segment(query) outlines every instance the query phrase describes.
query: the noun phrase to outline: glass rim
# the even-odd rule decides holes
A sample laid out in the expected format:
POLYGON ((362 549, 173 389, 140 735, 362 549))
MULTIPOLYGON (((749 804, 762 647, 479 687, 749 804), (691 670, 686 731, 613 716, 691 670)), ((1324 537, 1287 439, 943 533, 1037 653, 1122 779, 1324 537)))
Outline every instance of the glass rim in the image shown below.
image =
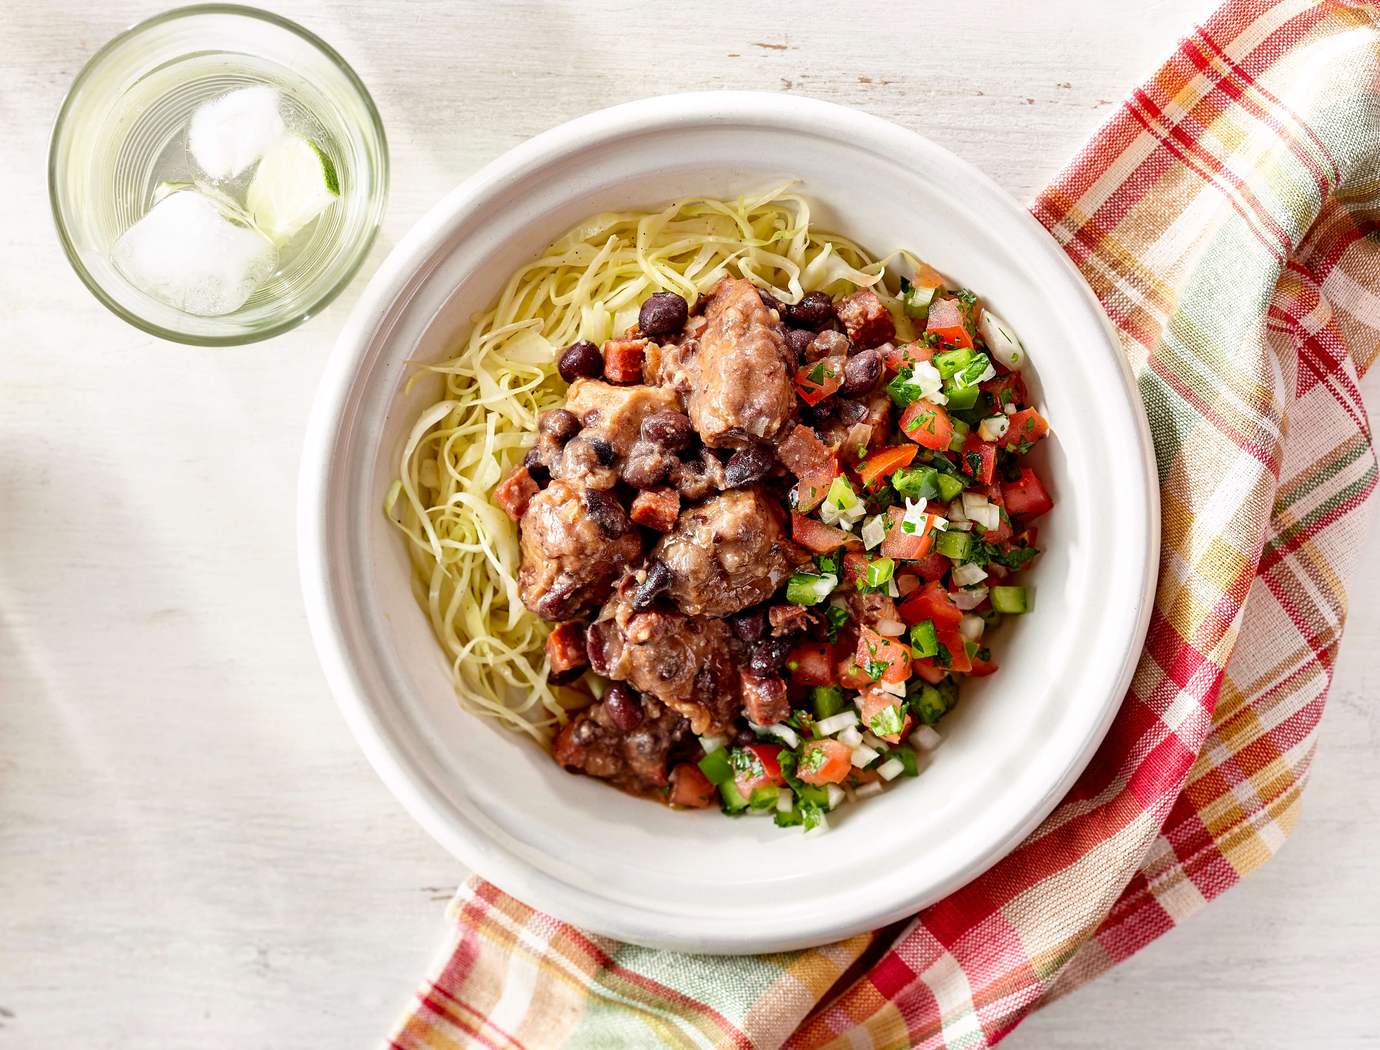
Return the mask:
POLYGON ((328 306, 355 277, 373 245, 382 222, 383 208, 353 250, 355 254, 337 280, 301 309, 263 328, 223 335, 208 335, 169 329, 125 308, 111 296, 85 265, 71 235, 59 200, 57 155, 60 136, 80 89, 117 47, 159 25, 185 18, 204 15, 230 15, 267 23, 299 37, 338 67, 362 102, 379 144, 379 165, 376 195, 386 201, 389 190, 390 160, 385 129, 373 99, 366 86, 343 56, 318 35, 298 23, 275 13, 246 5, 227 3, 204 3, 172 8, 132 24, 102 45, 83 65, 65 92, 50 134, 48 153, 48 191, 52 216, 63 251, 80 280, 100 303, 129 325, 162 339, 186 345, 213 347, 246 345, 272 338, 292 330, 328 306))

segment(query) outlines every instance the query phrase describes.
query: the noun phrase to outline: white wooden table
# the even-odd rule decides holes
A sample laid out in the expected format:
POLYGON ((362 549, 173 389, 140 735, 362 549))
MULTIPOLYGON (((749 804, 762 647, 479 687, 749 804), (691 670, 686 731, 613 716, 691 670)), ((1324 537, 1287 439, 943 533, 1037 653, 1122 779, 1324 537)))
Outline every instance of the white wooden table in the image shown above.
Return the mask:
MULTIPOLYGON (((47 132, 64 90, 86 57, 122 26, 157 10, 158 2, 29 0, 0 14, 0 622, 0 1047, 334 1047, 372 1045, 405 1002, 441 935, 442 903, 465 872, 404 815, 357 753, 317 671, 298 596, 293 524, 295 475, 303 422, 323 360, 364 279, 302 330, 258 347, 210 351, 163 345, 118 322, 88 296, 63 259, 51 228, 44 179, 47 132)), ((1204 0, 1064 0, 1039 7, 1013 0, 965 4, 891 1, 868 10, 725 2, 659 9, 629 1, 577 5, 284 0, 278 7, 340 48, 374 92, 392 141, 393 192, 384 232, 364 275, 438 195, 499 152, 556 122, 611 103, 674 90, 734 87, 802 92, 858 106, 930 134, 1028 199, 1205 9, 1204 0)), ((1380 614, 1369 597, 1380 590, 1380 559, 1373 559, 1351 589, 1358 596, 1328 710, 1302 825, 1282 856, 1210 909, 1090 987, 1040 1013, 1008 1042, 1014 1047, 1378 1046, 1380 934, 1372 873, 1380 866, 1375 764, 1380 755, 1380 614)))

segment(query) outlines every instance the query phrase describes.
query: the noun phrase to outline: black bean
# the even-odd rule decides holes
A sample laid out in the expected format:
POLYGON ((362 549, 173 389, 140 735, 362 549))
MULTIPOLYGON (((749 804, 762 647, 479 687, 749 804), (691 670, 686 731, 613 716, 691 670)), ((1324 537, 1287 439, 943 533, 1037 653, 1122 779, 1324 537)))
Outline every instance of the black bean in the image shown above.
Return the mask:
POLYGON ((535 604, 534 611, 542 618, 549 621, 556 621, 568 619, 578 607, 578 589, 574 579, 563 573, 535 604))
POLYGON ((753 673, 763 677, 769 676, 777 672, 784 662, 792 646, 790 640, 782 638, 766 638, 756 642, 749 655, 748 666, 753 673))
POLYGON ((530 477, 539 485, 545 485, 550 479, 550 473, 548 468, 542 460, 540 450, 534 447, 529 450, 524 458, 524 466, 527 470, 530 477))
POLYGON ((613 724, 624 733, 630 732, 638 727, 643 720, 644 712, 640 699, 632 688, 621 682, 612 682, 603 696, 603 706, 613 724))
POLYGON ((643 419, 640 430, 642 438, 672 451, 679 451, 688 446, 694 435, 693 427, 688 417, 683 413, 671 410, 663 410, 651 414, 643 419))
POLYGON ((882 377, 882 362, 877 350, 869 348, 862 351, 849 358, 844 366, 841 393, 850 396, 859 396, 871 390, 882 377))
POLYGON ((735 452, 728 460, 725 466, 725 480, 729 488, 741 488, 759 481, 771 470, 775 460, 773 453, 767 448, 757 445, 749 445, 735 452))
POLYGON ((789 308, 771 293, 764 289, 757 289, 759 297, 764 305, 769 309, 776 310, 783 321, 787 314, 789 308))
POLYGON ((785 332, 785 340, 788 348, 797 362, 804 357, 816 334, 811 331, 804 329, 788 328, 785 332))
POLYGON ((817 329, 835 317, 834 306, 829 296, 822 292, 810 292, 803 296, 799 302, 788 308, 789 312, 788 320, 791 325, 802 328, 817 329))
POLYGON ((586 489, 584 497, 585 506, 590 516, 602 531, 609 537, 621 536, 630 529, 631 524, 626 512, 614 495, 607 491, 594 489, 586 489))
POLYGON ((844 398, 834 398, 834 417, 844 425, 849 427, 866 419, 868 414, 867 406, 860 402, 844 398))
POLYGON ((623 480, 635 488, 642 489, 654 487, 665 481, 673 462, 672 458, 656 445, 646 442, 637 442, 630 452, 623 466, 621 474, 623 480))
POLYGON ((562 352, 558 360, 558 371, 564 381, 573 382, 578 378, 594 378, 603 374, 604 364, 603 355, 597 346, 590 341, 582 340, 571 345, 562 352))
POLYGON ((757 741, 756 733, 750 729, 745 728, 735 731, 732 742, 736 747, 745 747, 754 743, 757 741))
POLYGON ((563 408, 557 408, 543 413, 539 420, 539 429, 552 438, 559 444, 563 445, 576 435, 581 428, 581 422, 573 413, 563 408))
POLYGON ((672 574, 664 562, 659 559, 652 559, 647 567, 645 580, 638 588, 632 602, 632 608, 637 611, 642 611, 651 607, 658 596, 668 588, 672 581, 672 574))
POLYGON ((621 647, 619 633, 616 623, 611 620, 599 620, 590 625, 586 632, 586 651, 591 669, 597 674, 606 676, 611 672, 614 661, 621 647))
POLYGON ((674 334, 682 330, 688 318, 688 304, 683 297, 675 293, 662 291, 654 293, 643 303, 639 311, 638 326, 643 335, 658 336, 674 334))
POLYGON ((766 611, 761 607, 744 610, 728 618, 728 625, 733 632, 741 641, 750 643, 760 640, 766 631, 767 619, 766 611))
POLYGON ((601 466, 610 466, 616 458, 616 451, 610 443, 600 437, 591 437, 587 439, 594 452, 601 466))

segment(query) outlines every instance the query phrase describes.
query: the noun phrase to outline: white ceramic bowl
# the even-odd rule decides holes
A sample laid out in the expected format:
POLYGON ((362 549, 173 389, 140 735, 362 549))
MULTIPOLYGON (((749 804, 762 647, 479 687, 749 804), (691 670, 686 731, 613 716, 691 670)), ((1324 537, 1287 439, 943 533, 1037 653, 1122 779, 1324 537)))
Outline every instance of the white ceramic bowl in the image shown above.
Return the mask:
POLYGON ((590 930, 642 944, 708 952, 745 952, 820 944, 898 919, 960 886, 1001 858, 1049 812, 1091 758, 1126 690, 1148 621, 1157 561, 1158 506, 1151 446, 1140 403, 1112 331, 1089 289, 1047 233, 991 181, 935 144, 886 121, 828 104, 780 94, 703 93, 651 99, 595 113, 549 131, 500 157, 441 201, 392 252, 349 319, 322 380, 304 452, 300 490, 300 557, 306 604, 321 662, 347 720, 378 773, 416 819, 463 862, 519 899, 590 930), (428 394, 402 392, 410 361, 440 360, 515 269, 571 224, 599 210, 655 205, 687 193, 732 195, 793 176, 817 205, 816 221, 880 253, 904 245, 976 291, 1018 331, 1028 350, 1027 382, 1055 431, 1037 455, 1059 505, 1040 524, 1045 554, 1031 576, 1038 598, 1035 613, 1002 631, 994 645, 1001 673, 965 684, 961 706, 943 723, 944 743, 919 777, 841 811, 828 835, 806 837, 762 819, 725 820, 717 811, 678 812, 621 794, 596 780, 566 774, 533 744, 459 708, 443 657, 409 588, 407 556, 381 511, 403 438, 428 394))

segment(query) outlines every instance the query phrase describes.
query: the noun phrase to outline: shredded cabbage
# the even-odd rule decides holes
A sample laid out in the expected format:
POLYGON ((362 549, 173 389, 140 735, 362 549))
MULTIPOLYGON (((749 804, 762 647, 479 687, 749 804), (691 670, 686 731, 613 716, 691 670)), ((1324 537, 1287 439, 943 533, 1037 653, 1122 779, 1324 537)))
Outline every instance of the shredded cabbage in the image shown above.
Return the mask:
POLYGON ((563 404, 566 388, 554 369, 557 350, 582 338, 600 343, 635 323, 639 305, 653 292, 668 289, 694 302, 725 275, 743 276, 787 303, 795 302, 807 291, 822 290, 835 295, 870 286, 899 318, 899 303, 883 281, 888 263, 898 258, 913 267, 920 263, 906 252, 878 261, 850 240, 813 230, 809 203, 786 183, 756 195, 729 201, 700 197, 681 199, 655 211, 608 212, 578 223, 512 276, 495 302, 475 323, 454 358, 418 369, 410 381, 434 374, 445 383, 442 397, 418 416, 402 449, 398 479, 389 491, 385 512, 405 536, 414 571, 414 589, 450 662, 457 694, 464 705, 544 742, 600 689, 592 674, 569 687, 551 684, 544 646, 549 626, 522 606, 517 589, 520 557, 518 527, 490 499, 495 485, 522 461, 542 411, 563 404))

